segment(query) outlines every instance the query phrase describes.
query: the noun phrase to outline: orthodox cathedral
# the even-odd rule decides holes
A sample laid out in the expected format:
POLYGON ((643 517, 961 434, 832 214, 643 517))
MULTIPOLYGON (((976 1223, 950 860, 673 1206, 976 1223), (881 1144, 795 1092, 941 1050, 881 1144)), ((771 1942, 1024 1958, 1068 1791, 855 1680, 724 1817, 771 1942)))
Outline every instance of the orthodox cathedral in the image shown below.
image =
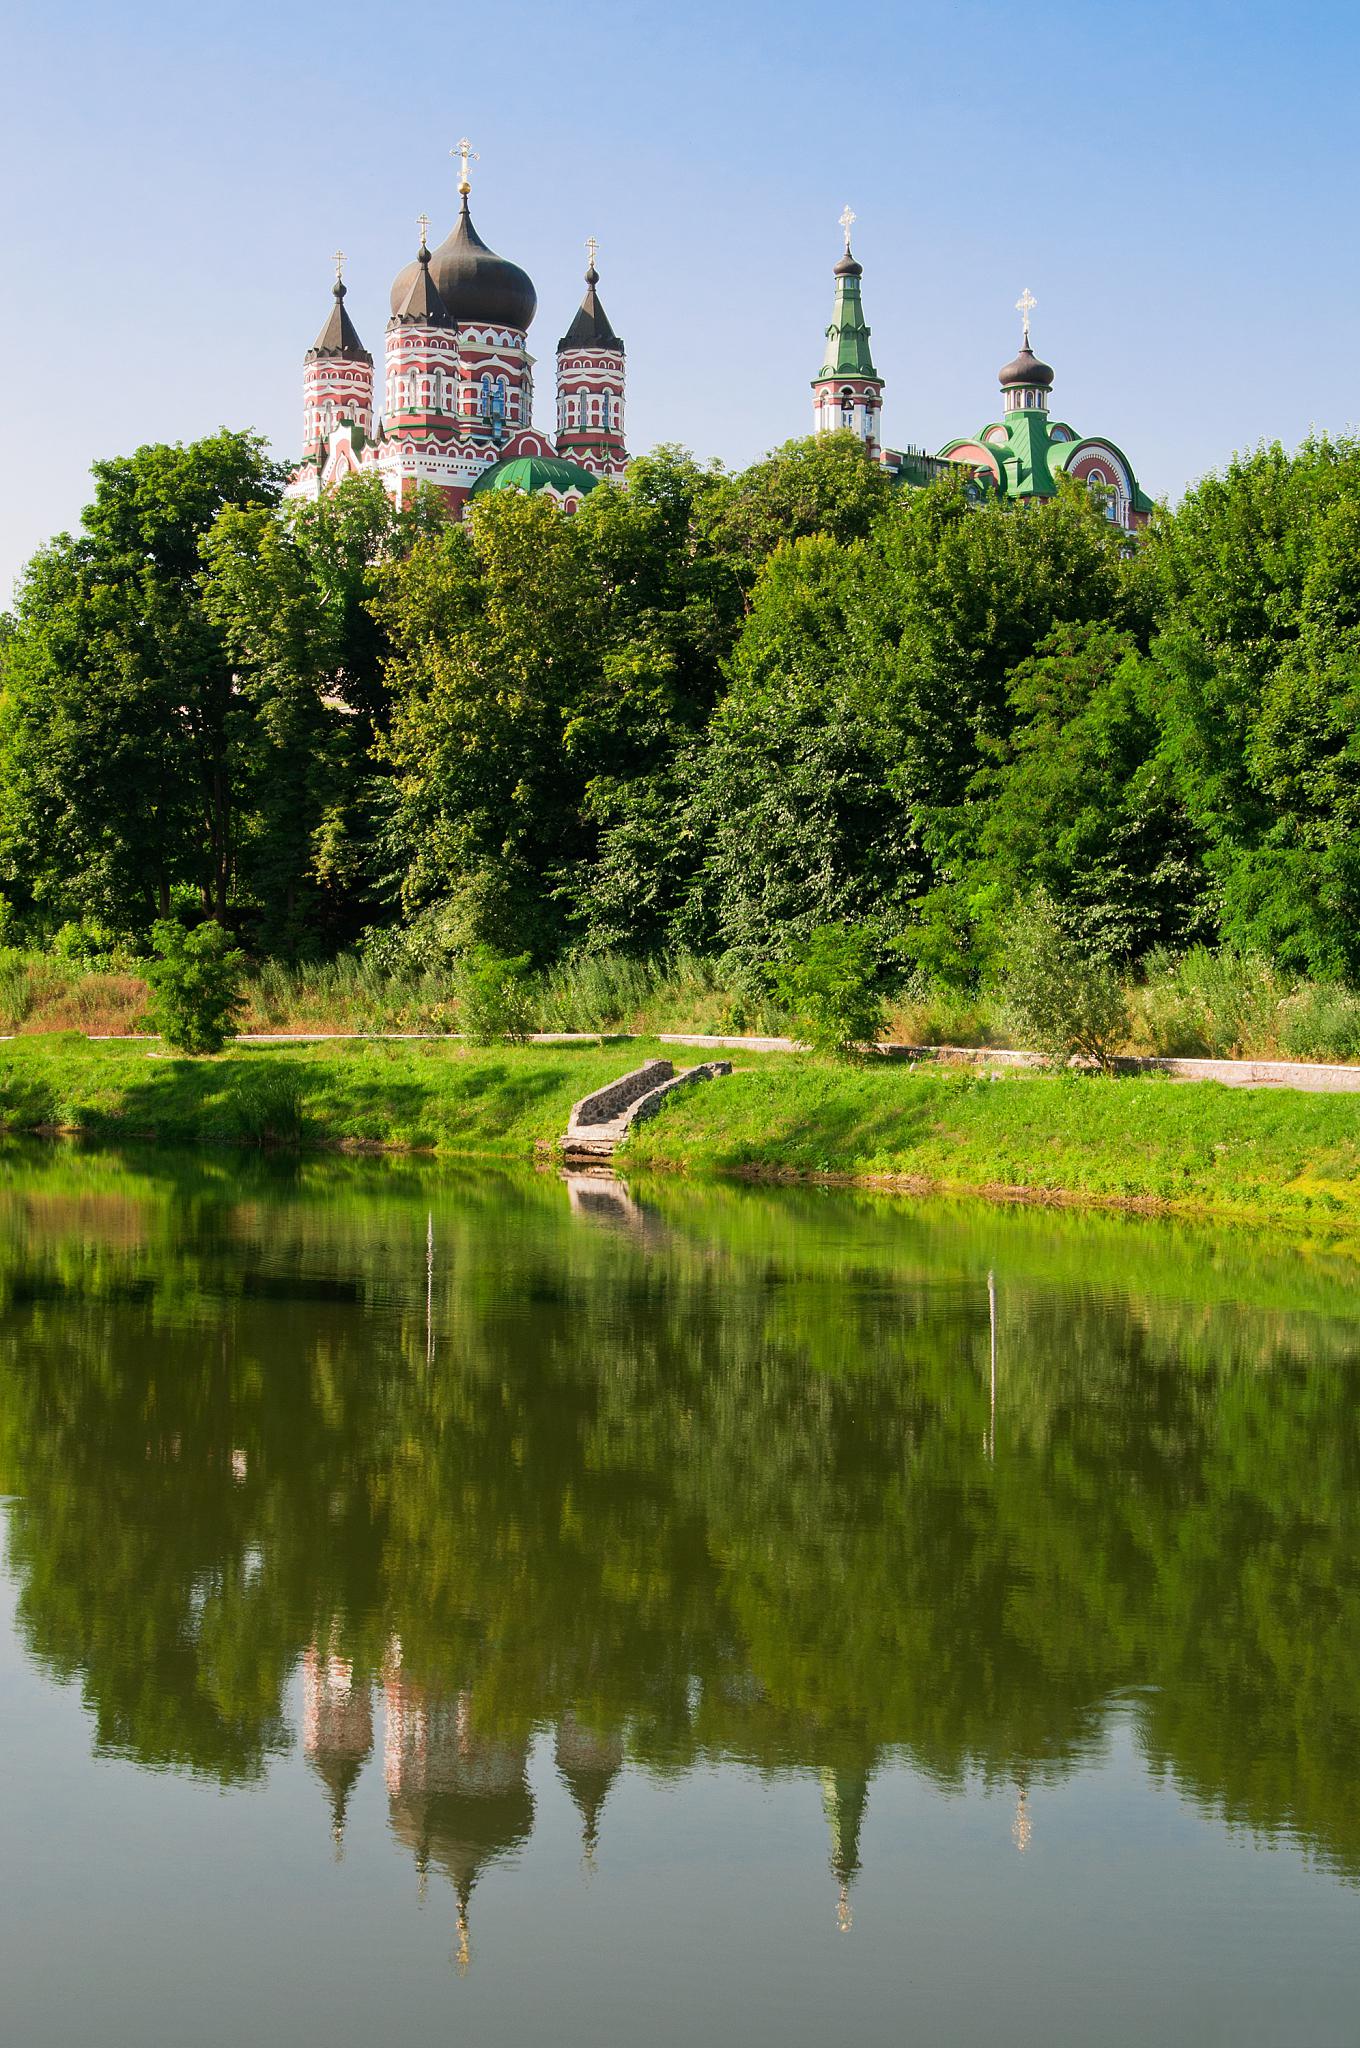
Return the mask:
POLYGON ((432 251, 427 244, 428 218, 420 217, 420 248, 393 281, 386 332, 382 411, 377 415, 374 363, 345 307, 346 292, 338 256, 331 314, 304 361, 304 456, 289 485, 290 494, 313 499, 351 473, 375 470, 395 501, 423 482, 438 488, 454 511, 482 492, 508 487, 546 491, 570 511, 602 479, 622 479, 627 462, 624 440, 625 351, 599 300, 592 239, 584 299, 557 347, 557 434, 554 440, 533 427, 534 363, 526 338, 538 304, 534 285, 523 269, 492 251, 477 232, 469 211, 471 145, 461 142, 460 212, 452 232, 432 251))
MULTIPOLYGON (((350 474, 375 471, 395 501, 423 483, 437 487, 455 512, 481 493, 506 488, 545 492, 569 512, 600 482, 625 476, 625 351, 599 300, 595 240, 589 240, 585 296, 556 348, 556 437, 533 426, 534 362, 526 338, 538 305, 534 285, 523 269, 491 250, 474 227, 469 210, 471 146, 458 144, 460 212, 451 233, 432 251, 427 243, 428 217, 420 216, 420 247, 393 282, 386 333, 382 408, 377 411, 374 363, 347 311, 340 255, 330 315, 304 361, 304 451, 288 494, 312 500, 350 474)), ((841 215, 845 251, 834 267, 834 307, 822 365, 812 383, 814 432, 850 431, 899 482, 911 488, 961 466, 975 491, 1013 503, 1052 497, 1066 474, 1098 492, 1110 519, 1127 530, 1143 525, 1153 507, 1122 450, 1107 436, 1085 436, 1049 415, 1054 373, 1030 348, 1030 315, 1036 302, 1027 288, 1016 305, 1023 321, 1021 350, 1000 370, 1001 415, 931 456, 921 448, 887 448, 879 437, 884 381, 875 369, 862 299, 863 269, 850 248, 853 213, 841 215)))

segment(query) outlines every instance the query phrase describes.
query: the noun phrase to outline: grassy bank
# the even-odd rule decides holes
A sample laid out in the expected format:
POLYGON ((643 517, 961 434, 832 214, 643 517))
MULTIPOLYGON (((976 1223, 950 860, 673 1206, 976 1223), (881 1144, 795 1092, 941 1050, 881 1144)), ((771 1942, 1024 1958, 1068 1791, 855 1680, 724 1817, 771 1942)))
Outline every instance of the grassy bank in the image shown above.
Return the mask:
MULTIPOLYGON (((1360 1101, 1352 1097, 1027 1073, 996 1078, 892 1066, 842 1067, 798 1055, 743 1055, 732 1078, 679 1095, 656 1122, 638 1129, 619 1162, 629 1169, 895 1180, 957 1191, 1018 1191, 1034 1197, 1146 1203, 1188 1212, 1360 1225, 1360 1101)), ((21 1040, 0 1048, 0 1121, 10 1130, 61 1129, 104 1138, 149 1138, 178 1143, 366 1144, 526 1159, 563 1133, 572 1100, 664 1048, 645 1043, 477 1049, 451 1044, 237 1048, 215 1060, 187 1060, 148 1047, 57 1038, 21 1040)))

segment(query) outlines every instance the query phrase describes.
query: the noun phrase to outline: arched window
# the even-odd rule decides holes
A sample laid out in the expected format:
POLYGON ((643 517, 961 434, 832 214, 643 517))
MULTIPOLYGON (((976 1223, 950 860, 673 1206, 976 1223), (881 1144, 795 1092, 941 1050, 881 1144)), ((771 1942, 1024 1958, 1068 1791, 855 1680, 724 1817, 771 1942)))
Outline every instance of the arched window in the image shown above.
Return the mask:
POLYGON ((606 390, 601 399, 601 423, 605 432, 610 431, 611 421, 610 395, 606 390))
POLYGON ((492 381, 489 374, 484 373, 481 378, 481 412, 484 419, 490 419, 492 408, 492 381))
POLYGON ((846 387, 842 389, 840 396, 841 414, 843 427, 849 428, 853 425, 854 395, 850 388, 846 387))

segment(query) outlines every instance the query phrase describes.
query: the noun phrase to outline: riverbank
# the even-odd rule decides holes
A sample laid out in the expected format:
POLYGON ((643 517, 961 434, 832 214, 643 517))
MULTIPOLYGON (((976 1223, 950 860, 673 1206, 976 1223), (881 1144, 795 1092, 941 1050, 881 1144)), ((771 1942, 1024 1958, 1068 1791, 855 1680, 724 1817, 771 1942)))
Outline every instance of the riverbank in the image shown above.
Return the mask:
MULTIPOLYGON (((801 1054, 743 1053, 731 1078, 679 1095, 656 1121, 635 1131, 617 1163, 628 1170, 837 1181, 1269 1219, 1360 1223, 1360 1103, 1353 1097, 1229 1089, 1214 1084, 1008 1071, 992 1075, 896 1065, 842 1066, 801 1054)), ((211 1061, 180 1058, 154 1045, 33 1037, 0 1047, 0 1125, 11 1131, 65 1132, 107 1140, 379 1148, 501 1158, 553 1157, 574 1100, 668 1047, 646 1041, 476 1048, 444 1042, 238 1047, 211 1061)))

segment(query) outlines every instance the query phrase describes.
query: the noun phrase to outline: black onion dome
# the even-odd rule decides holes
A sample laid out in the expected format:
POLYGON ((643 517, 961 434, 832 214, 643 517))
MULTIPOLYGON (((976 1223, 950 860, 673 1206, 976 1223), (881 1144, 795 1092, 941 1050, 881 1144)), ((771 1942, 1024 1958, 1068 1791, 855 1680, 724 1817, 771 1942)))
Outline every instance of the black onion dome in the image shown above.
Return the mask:
MULTIPOLYGON (((483 242, 472 223, 465 194, 455 229, 430 256, 430 275, 453 323, 510 327, 522 331, 528 328, 536 312, 537 300, 534 284, 523 269, 495 253, 483 242)), ((414 266, 407 266, 393 286, 392 309, 395 315, 412 282, 414 266)))
POLYGON ((999 373, 999 382, 1002 390, 1021 387, 1050 389, 1055 378, 1053 368, 1035 357, 1027 341, 1013 360, 1003 367, 999 373))
POLYGON ((863 273, 863 267, 853 255, 848 247, 846 252, 834 267, 833 274, 838 277, 843 276, 861 277, 863 273))
POLYGON ((327 320, 307 356, 308 361, 322 356, 367 363, 373 359, 364 347, 344 306, 346 288, 339 278, 333 288, 334 305, 327 320))

